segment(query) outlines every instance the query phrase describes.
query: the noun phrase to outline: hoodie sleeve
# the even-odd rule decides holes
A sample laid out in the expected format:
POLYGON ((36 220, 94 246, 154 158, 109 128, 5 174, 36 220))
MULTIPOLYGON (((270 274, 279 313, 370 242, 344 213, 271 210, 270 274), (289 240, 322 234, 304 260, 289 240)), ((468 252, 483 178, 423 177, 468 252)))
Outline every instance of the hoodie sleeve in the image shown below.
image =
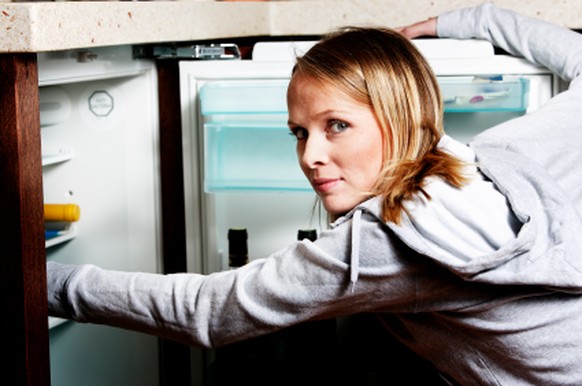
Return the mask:
MULTIPOLYGON (((49 314, 85 323, 105 324, 160 336, 195 346, 218 347, 239 340, 268 333, 303 321, 328 318, 360 312, 382 310, 413 312, 417 305, 418 277, 426 276, 426 271, 434 268, 422 260, 412 258, 410 250, 401 244, 374 215, 364 212, 356 224, 359 232, 354 233, 354 224, 350 216, 331 230, 322 232, 315 243, 308 241, 295 242, 265 258, 253 260, 239 269, 204 275, 189 273, 167 275, 106 270, 92 265, 66 265, 48 262, 48 284, 49 314), (362 239, 357 249, 351 245, 354 237, 362 239)), ((438 291, 430 291, 431 297, 438 297, 438 291)), ((444 283, 431 287, 444 288, 444 283)))
MULTIPOLYGON (((361 260, 360 275, 365 275, 358 283, 358 291, 352 291, 353 287, 350 283, 350 254, 351 220, 333 230, 322 232, 316 243, 305 241, 293 243, 266 258, 253 260, 239 269, 205 275, 190 273, 165 275, 150 273, 127 272, 106 270, 93 265, 66 265, 53 262, 47 263, 49 314, 83 323, 104 324, 152 334, 195 346, 217 347, 242 339, 264 334, 307 320, 332 317, 378 306, 379 298, 372 293, 378 280, 402 273, 402 270, 392 271, 383 266, 383 262, 366 259, 361 260), (378 275, 368 276, 370 269, 378 275)), ((380 237, 378 248, 385 248, 388 244, 380 224, 373 222, 367 225, 376 229, 373 237, 380 237)), ((395 303, 401 296, 396 293, 381 299, 386 304, 395 303)), ((407 279, 399 279, 401 286, 414 285, 407 279)), ((392 257, 384 250, 380 254, 386 262, 392 257)), ((367 256, 370 245, 363 249, 367 256)), ((388 279, 384 285, 391 283, 388 279)))
POLYGON ((564 28, 560 28, 550 23, 540 20, 525 17, 512 11, 498 8, 488 2, 480 6, 441 14, 437 20, 437 34, 441 37, 448 37, 462 39, 478 38, 486 40, 514 55, 523 57, 530 61, 540 64, 550 69, 566 81, 570 81, 579 76, 582 70, 582 35, 564 28))
POLYGON ((579 236, 582 226, 579 215, 582 211, 582 187, 577 166, 581 164, 582 123, 582 34, 540 20, 524 17, 508 10, 500 9, 489 3, 477 7, 446 13, 438 17, 437 32, 439 36, 463 39, 474 38, 487 40, 511 53, 546 67, 570 84, 568 89, 557 94, 537 109, 493 127, 476 136, 469 144, 475 152, 480 170, 492 181, 507 198, 514 212, 524 224, 519 233, 514 250, 489 258, 487 267, 465 267, 463 272, 474 280, 499 283, 539 285, 577 292, 582 288, 582 268, 579 236))

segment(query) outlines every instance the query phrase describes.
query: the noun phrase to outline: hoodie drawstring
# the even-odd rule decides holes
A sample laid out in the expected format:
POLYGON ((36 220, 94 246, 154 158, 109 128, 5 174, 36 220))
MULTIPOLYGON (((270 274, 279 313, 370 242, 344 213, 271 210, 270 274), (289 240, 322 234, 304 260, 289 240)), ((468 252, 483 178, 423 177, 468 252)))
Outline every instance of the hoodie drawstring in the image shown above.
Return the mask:
POLYGON ((354 291, 356 282, 358 278, 359 270, 360 239, 361 217, 362 212, 361 209, 357 209, 353 215, 352 222, 351 245, 350 270, 350 281, 352 289, 352 293, 354 291))

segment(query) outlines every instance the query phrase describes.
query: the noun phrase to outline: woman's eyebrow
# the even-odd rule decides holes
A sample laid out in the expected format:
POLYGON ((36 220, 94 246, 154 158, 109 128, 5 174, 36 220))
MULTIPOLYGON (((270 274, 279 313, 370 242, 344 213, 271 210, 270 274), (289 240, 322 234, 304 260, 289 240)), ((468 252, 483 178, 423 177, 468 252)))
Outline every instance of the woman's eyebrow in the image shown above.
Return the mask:
MULTIPOLYGON (((311 116, 312 119, 316 119, 327 115, 341 114, 346 112, 340 110, 334 109, 326 109, 311 116)), ((287 123, 289 125, 298 125, 292 121, 293 120, 288 120, 287 123)))

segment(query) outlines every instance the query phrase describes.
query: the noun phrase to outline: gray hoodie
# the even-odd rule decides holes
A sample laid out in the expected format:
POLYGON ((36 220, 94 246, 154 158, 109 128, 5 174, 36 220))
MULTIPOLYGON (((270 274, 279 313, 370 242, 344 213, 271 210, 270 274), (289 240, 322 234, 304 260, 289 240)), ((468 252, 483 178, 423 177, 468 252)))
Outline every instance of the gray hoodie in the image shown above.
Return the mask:
POLYGON ((493 128, 476 137, 467 148, 445 136, 439 146, 477 163, 470 186, 458 190, 434 179, 426 186, 432 201, 411 200, 400 225, 382 222, 378 198, 366 201, 335 222, 316 242, 300 241, 234 271, 222 272, 209 275, 185 274, 165 275, 108 271, 90 265, 74 266, 48 263, 49 314, 86 322, 107 324, 176 339, 195 346, 215 347, 308 320, 374 311, 389 331, 415 352, 432 362, 448 381, 460 384, 525 385, 582 385, 582 250, 581 233, 582 185, 578 180, 577 167, 582 160, 582 86, 578 78, 582 65, 582 36, 487 5, 440 15, 437 33, 444 37, 487 39, 512 53, 544 65, 572 84, 567 90, 536 111, 493 128), (481 221, 490 212, 492 219, 481 221))

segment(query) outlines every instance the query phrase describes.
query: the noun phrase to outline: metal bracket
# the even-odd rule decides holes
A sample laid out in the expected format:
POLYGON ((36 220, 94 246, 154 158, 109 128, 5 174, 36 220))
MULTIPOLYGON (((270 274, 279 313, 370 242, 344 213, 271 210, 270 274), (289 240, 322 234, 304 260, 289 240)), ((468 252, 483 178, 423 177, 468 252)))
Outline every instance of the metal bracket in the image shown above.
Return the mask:
POLYGON ((186 46, 164 45, 146 45, 133 47, 133 55, 134 59, 146 58, 161 59, 207 60, 236 60, 241 59, 241 54, 239 48, 236 44, 226 43, 220 44, 199 44, 186 46))

